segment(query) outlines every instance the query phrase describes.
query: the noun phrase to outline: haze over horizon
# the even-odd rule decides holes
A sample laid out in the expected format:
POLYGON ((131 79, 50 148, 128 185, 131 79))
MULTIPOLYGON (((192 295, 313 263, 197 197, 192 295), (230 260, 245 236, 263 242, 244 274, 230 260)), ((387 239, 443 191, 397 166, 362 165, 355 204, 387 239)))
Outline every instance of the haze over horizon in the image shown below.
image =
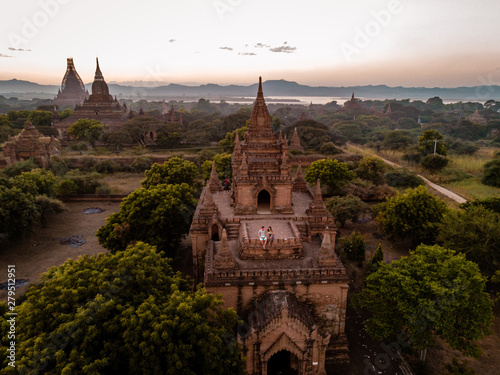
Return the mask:
POLYGON ((155 85, 173 83, 252 85, 260 75, 265 81, 282 79, 312 86, 337 86, 380 85, 414 87, 450 87, 492 85, 500 85, 500 37, 498 33, 497 16, 500 12, 500 3, 494 0, 460 3, 451 0, 433 1, 364 0, 338 4, 323 1, 277 0, 270 1, 218 0, 167 3, 151 0, 139 2, 129 0, 101 2, 94 0, 32 0, 23 2, 10 2, 2 5, 5 17, 2 26, 3 36, 0 40, 0 80, 16 79, 60 86, 66 67, 66 57, 73 57, 76 68, 85 83, 92 82, 95 70, 95 56, 99 57, 100 67, 107 82, 146 81, 155 85))

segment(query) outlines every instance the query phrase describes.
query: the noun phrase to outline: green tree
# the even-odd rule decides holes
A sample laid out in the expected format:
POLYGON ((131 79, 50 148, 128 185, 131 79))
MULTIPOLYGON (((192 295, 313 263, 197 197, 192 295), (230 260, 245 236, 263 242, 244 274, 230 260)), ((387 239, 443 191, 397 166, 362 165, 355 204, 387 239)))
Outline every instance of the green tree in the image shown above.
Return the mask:
POLYGON ((355 173, 349 170, 347 164, 340 162, 336 159, 327 158, 327 159, 318 160, 312 163, 307 170, 305 177, 305 180, 311 184, 314 184, 319 179, 321 183, 327 186, 331 194, 338 194, 343 186, 356 177, 355 173))
POLYGON ((50 197, 55 197, 58 183, 58 180, 52 172, 42 169, 34 169, 29 172, 22 172, 19 176, 14 177, 14 185, 20 189, 25 193, 28 193, 34 196, 43 195, 50 197))
POLYGON ((500 155, 497 155, 497 157, 485 163, 483 167, 483 176, 481 180, 483 184, 491 186, 500 187, 500 155))
POLYGON ((499 268, 500 256, 500 214, 494 212, 482 206, 471 206, 464 210, 450 210, 444 217, 440 226, 438 239, 443 243, 443 246, 465 254, 468 260, 476 262, 479 266, 484 275, 491 276, 499 268))
POLYGON ((161 125, 161 121, 156 118, 149 116, 142 115, 140 116, 136 116, 128 120, 122 127, 122 131, 127 132, 134 142, 136 142, 144 146, 149 142, 152 141, 151 136, 151 132, 157 129, 161 125))
POLYGON ((434 154, 434 150, 438 154, 445 156, 447 155, 447 149, 442 141, 443 137, 437 130, 430 129, 424 132, 422 136, 419 137, 418 144, 418 149, 421 154, 425 156, 427 155, 434 154))
POLYGON ((245 134, 248 130, 248 126, 246 125, 242 127, 230 132, 226 133, 224 139, 220 140, 219 143, 220 146, 225 146, 226 148, 226 152, 232 152, 235 142, 236 136, 236 132, 238 132, 238 135, 241 142, 245 139, 245 134))
POLYGON ((334 196, 326 200, 326 205, 328 209, 339 223, 344 227, 347 220, 351 220, 353 224, 356 223, 360 215, 369 211, 369 206, 363 202, 360 198, 352 195, 349 195, 344 197, 334 196))
POLYGON ((360 232, 354 231, 349 236, 342 240, 343 249, 349 259, 353 261, 357 261, 361 264, 364 261, 366 248, 364 239, 360 232))
MULTIPOLYGON (((42 277, 41 284, 29 290, 24 303, 16 308, 18 325, 24 329, 18 331, 17 373, 70 374, 185 374, 243 374, 243 361, 235 336, 235 327, 238 321, 237 314, 231 309, 223 309, 220 296, 207 293, 202 286, 193 291, 192 284, 173 271, 168 260, 156 253, 154 248, 144 243, 137 243, 121 253, 81 257, 77 261, 69 260, 61 266, 51 268, 42 277)), ((5 365, 2 374, 12 374, 5 365)))
POLYGON ((425 157, 421 164, 426 169, 432 173, 435 173, 440 171, 447 166, 448 162, 448 159, 444 156, 437 154, 430 154, 425 157))
POLYGON ((29 159, 22 161, 16 162, 5 168, 0 170, 0 172, 3 176, 10 177, 14 177, 24 172, 28 172, 34 169, 40 168, 40 166, 35 162, 33 158, 29 158, 29 159))
POLYGON ((185 133, 185 129, 183 125, 177 122, 163 125, 158 128, 156 142, 160 146, 166 148, 172 148, 180 145, 181 142, 184 138, 185 133))
POLYGON ((414 143, 412 139, 407 131, 399 131, 390 131, 386 133, 383 143, 383 147, 387 149, 394 150, 403 150, 407 148, 414 143))
POLYGON ((51 126, 52 124, 52 120, 53 116, 52 112, 48 111, 35 110, 30 112, 28 119, 35 127, 44 126, 51 126))
POLYGON ((440 224, 447 209, 445 203, 441 200, 431 195, 424 186, 420 186, 414 189, 407 189, 405 193, 392 198, 388 199, 384 210, 379 213, 378 219, 381 225, 383 232, 392 240, 399 239, 411 239, 414 245, 422 243, 430 243, 434 242, 438 233, 440 224))
POLYGON ((360 161, 355 171, 356 175, 361 178, 372 182, 376 185, 381 185, 385 184, 384 172, 388 169, 386 163, 379 158, 374 156, 364 156, 360 161))
POLYGON ((456 359, 458 358, 453 358, 451 363, 447 363, 444 365, 445 371, 440 374, 441 375, 476 375, 477 373, 473 370, 468 367, 468 361, 466 360, 460 362, 456 359))
POLYGON ((132 138, 129 133, 123 130, 119 129, 118 130, 114 130, 104 134, 103 137, 103 141, 107 144, 108 148, 116 152, 118 152, 123 149, 124 145, 132 143, 132 138))
POLYGON ((9 188, 5 186, 0 186, 0 233, 6 234, 10 238, 18 239, 29 233, 32 227, 38 220, 40 216, 40 212, 33 195, 27 193, 16 187, 9 188))
POLYGON ((479 347, 473 342, 490 334, 493 320, 492 308, 493 304, 489 296, 485 291, 486 278, 482 276, 477 265, 465 259, 465 255, 437 246, 421 245, 407 257, 403 257, 389 264, 379 263, 379 269, 366 278, 366 288, 354 297, 355 303, 371 312, 372 316, 365 323, 368 334, 377 339, 386 339, 405 331, 409 336, 409 340, 415 348, 423 350, 434 344, 434 336, 438 336, 454 349, 461 351, 465 355, 469 355, 477 358, 481 354, 479 347))
POLYGON ((211 171, 212 165, 212 161, 215 161, 215 166, 216 170, 219 180, 229 179, 230 181, 232 178, 232 165, 231 163, 232 159, 231 154, 223 153, 214 155, 213 160, 207 160, 203 162, 202 167, 203 177, 205 181, 209 179, 211 171))
POLYGON ((398 188, 414 188, 425 184, 424 180, 420 177, 404 168, 388 171, 385 176, 386 183, 390 186, 398 188))
POLYGON ((61 120, 66 118, 72 115, 73 114, 73 110, 69 109, 71 108, 67 108, 59 112, 59 117, 61 120))
POLYGON ((194 163, 176 156, 173 156, 166 161, 161 165, 154 163, 149 170, 145 171, 146 179, 141 182, 142 186, 146 188, 161 184, 177 184, 186 183, 191 186, 194 184, 199 173, 197 166, 194 163))
POLYGON ((168 256, 172 256, 177 248, 183 235, 188 233, 192 215, 196 204, 192 194, 192 187, 184 183, 180 185, 159 185, 138 189, 122 200, 119 212, 111 214, 107 219, 106 224, 99 229, 96 234, 100 244, 112 252, 123 251, 131 242, 142 241, 158 247, 158 251, 166 251, 168 256))
POLYGON ((369 263, 367 267, 367 275, 377 271, 379 267, 379 263, 384 261, 384 254, 380 243, 379 243, 374 254, 369 263))
POLYGON ((101 135, 104 131, 105 127, 100 121, 87 119, 80 119, 70 126, 68 130, 68 134, 78 140, 85 141, 89 143, 93 147, 101 135))

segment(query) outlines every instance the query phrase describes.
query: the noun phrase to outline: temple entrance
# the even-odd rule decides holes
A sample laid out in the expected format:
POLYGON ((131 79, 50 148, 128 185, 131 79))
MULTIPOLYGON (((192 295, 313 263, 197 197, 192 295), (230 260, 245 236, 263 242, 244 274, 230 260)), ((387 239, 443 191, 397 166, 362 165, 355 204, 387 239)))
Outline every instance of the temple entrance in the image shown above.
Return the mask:
POLYGON ((212 238, 211 236, 212 241, 220 241, 219 234, 219 229, 217 225, 218 224, 213 224, 212 229, 211 227, 212 238))
POLYGON ((257 213, 262 214, 271 214, 271 208, 270 210, 271 202, 271 198, 269 193, 267 190, 263 190, 258 194, 257 201, 257 213))
POLYGON ((267 366, 267 375, 299 375, 299 362, 297 356, 286 350, 281 350, 273 355, 269 360, 267 366))

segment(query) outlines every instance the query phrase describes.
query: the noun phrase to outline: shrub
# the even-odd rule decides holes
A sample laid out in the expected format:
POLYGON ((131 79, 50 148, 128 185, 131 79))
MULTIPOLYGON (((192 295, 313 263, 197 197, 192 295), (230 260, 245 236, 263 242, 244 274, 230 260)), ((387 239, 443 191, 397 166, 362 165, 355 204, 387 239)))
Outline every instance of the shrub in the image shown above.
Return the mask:
POLYGON ((35 161, 32 157, 30 159, 22 161, 17 162, 1 170, 1 174, 7 177, 14 177, 24 172, 28 172, 34 169, 40 168, 40 167, 35 161))
POLYGON ((330 198, 326 201, 326 205, 328 209, 339 223, 344 227, 347 220, 350 220, 354 223, 356 223, 360 215, 369 211, 368 205, 364 203, 361 199, 352 195, 347 195, 349 196, 343 197, 335 196, 330 198))
POLYGON ((95 170, 99 173, 108 174, 112 174, 120 170, 120 165, 112 160, 108 159, 105 160, 102 160, 96 163, 95 168, 95 170))
POLYGON ((381 262, 385 259, 383 259, 384 255, 382 249, 381 244, 379 243, 375 252, 368 265, 367 270, 367 275, 372 274, 370 273, 376 272, 379 267, 379 262, 381 262))
POLYGON ((422 162, 422 166, 426 169, 433 173, 437 172, 443 169, 448 164, 448 160, 445 156, 437 154, 433 154, 431 155, 427 155, 422 162))
POLYGON ((324 155, 335 155, 343 152, 342 150, 335 146, 333 142, 327 142, 323 144, 320 149, 320 153, 324 155))
POLYGON ((390 171, 385 174, 385 178, 388 185, 397 188, 414 188, 421 185, 424 185, 425 183, 423 179, 415 174, 403 168, 404 169, 399 169, 390 171))
POLYGON ((363 236, 358 232, 354 231, 347 237, 342 241, 344 251, 348 258, 353 261, 357 261, 361 263, 365 258, 365 242, 363 236))
POLYGON ((99 173, 95 172, 87 173, 82 172, 78 170, 74 170, 67 173, 65 177, 75 183, 77 187, 77 194, 94 194, 97 187, 101 185, 101 183, 99 180, 103 177, 99 173))
POLYGON ((132 170, 136 172, 143 172, 151 168, 154 162, 151 158, 144 156, 137 156, 131 165, 132 170))
POLYGON ((58 185, 56 190, 56 194, 59 196, 69 196, 77 193, 78 189, 78 185, 73 180, 67 179, 63 179, 58 185))
POLYGON ((460 205, 460 208, 464 209, 468 209, 469 207, 476 206, 482 206, 490 210, 500 214, 500 198, 496 198, 492 197, 490 198, 483 199, 481 200, 469 201, 460 205))
POLYGON ((112 194, 113 191, 111 187, 106 183, 101 183, 95 190, 95 194, 100 195, 108 195, 112 194))
POLYGON ((70 170, 71 170, 71 166, 69 162, 67 160, 58 158, 54 158, 51 165, 50 169, 54 174, 58 176, 62 176, 70 170))
POLYGON ((500 157, 496 157, 495 159, 491 160, 484 164, 483 171, 483 176, 481 182, 486 185, 500 187, 500 157))
POLYGON ((387 185, 383 185, 377 186, 365 181, 357 179, 347 185, 343 190, 345 194, 349 195, 353 195, 359 198, 364 201, 382 201, 388 198, 395 196, 397 193, 395 189, 387 185))

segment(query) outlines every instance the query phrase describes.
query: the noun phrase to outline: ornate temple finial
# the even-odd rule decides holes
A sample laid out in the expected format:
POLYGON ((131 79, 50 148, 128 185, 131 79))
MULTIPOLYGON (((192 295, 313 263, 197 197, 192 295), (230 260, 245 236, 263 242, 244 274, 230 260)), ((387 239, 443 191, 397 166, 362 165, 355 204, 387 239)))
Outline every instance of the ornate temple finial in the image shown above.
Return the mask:
POLYGON ((235 142, 234 150, 235 152, 239 152, 241 149, 240 141, 238 131, 236 131, 235 142))
POLYGON ((260 75, 259 78, 259 84, 258 89, 257 98, 264 98, 263 94, 262 85, 262 79, 260 75))
POLYGON ((247 158, 246 153, 243 153, 243 158, 242 163, 240 167, 240 172, 241 170, 242 174, 248 175, 248 169, 247 158))
POLYGON ((279 134, 279 138, 278 140, 280 144, 284 142, 283 141, 282 130, 280 130, 279 134))
POLYGON ((323 201, 322 196, 321 190, 320 179, 318 179, 317 182, 314 195, 314 200, 317 201, 323 201))
POLYGON ((207 179, 206 189, 204 198, 203 203, 204 206, 210 207, 214 205, 215 205, 212 194, 210 189, 209 182, 207 179))
POLYGON ((298 129, 294 128, 294 132, 290 143, 290 149, 294 150, 298 150, 304 152, 304 148, 301 146, 300 139, 298 135, 297 130, 298 129))
POLYGON ((353 91, 351 99, 351 101, 354 101, 355 100, 354 91, 353 91))
POLYGON ((322 244, 317 254, 318 265, 322 267, 329 267, 337 265, 337 257, 335 253, 333 244, 332 244, 330 231, 328 227, 326 227, 323 236, 322 244))
POLYGON ((387 108, 386 113, 387 114, 393 113, 392 112, 392 110, 390 102, 387 108))
POLYGON ((99 65, 98 57, 96 57, 96 66, 95 79, 103 79, 103 76, 101 71, 99 65))
POLYGON ((222 191, 222 187, 220 181, 219 181, 215 166, 215 161, 212 162, 212 167, 209 180, 208 180, 207 184, 210 188, 211 192, 213 192, 222 191))
POLYGON ((302 167, 300 161, 299 164, 295 178, 293 182, 292 191, 297 192, 308 193, 309 191, 307 184, 303 176, 302 167))
POLYGON ((220 243, 219 250, 215 256, 215 268, 220 269, 237 269, 238 265, 230 251, 229 244, 227 237, 226 229, 223 229, 220 243))
POLYGON ((285 133, 283 140, 283 144, 286 146, 288 146, 288 143, 287 136, 285 133))

